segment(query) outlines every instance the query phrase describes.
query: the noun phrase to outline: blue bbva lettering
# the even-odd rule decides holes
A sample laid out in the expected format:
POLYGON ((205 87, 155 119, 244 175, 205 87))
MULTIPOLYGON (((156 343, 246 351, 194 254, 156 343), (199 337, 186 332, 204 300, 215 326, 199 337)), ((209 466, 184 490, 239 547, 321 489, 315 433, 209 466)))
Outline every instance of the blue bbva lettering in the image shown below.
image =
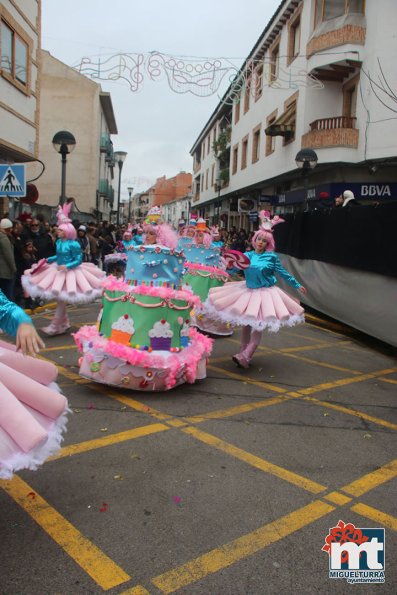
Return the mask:
POLYGON ((383 568, 382 564, 378 562, 378 552, 383 551, 384 546, 383 543, 379 543, 377 538, 374 537, 368 542, 360 544, 349 542, 342 544, 335 542, 331 543, 331 569, 341 569, 341 559, 343 551, 348 553, 348 567, 352 570, 360 570, 360 565, 359 561, 360 553, 365 551, 367 555, 367 565, 370 570, 380 570, 383 568))

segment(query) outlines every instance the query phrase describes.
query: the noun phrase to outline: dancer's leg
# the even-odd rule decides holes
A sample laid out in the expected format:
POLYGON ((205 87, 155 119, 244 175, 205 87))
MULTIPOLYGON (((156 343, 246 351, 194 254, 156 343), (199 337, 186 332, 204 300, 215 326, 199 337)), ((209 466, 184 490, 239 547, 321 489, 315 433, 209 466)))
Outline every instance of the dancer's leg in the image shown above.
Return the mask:
POLYGON ((249 326, 243 326, 241 333, 240 348, 240 352, 232 357, 233 361, 237 364, 238 367, 248 368, 249 364, 244 356, 244 352, 250 342, 252 328, 249 326))
POLYGON ((249 342, 245 349, 238 354, 233 357, 233 360, 239 367, 248 368, 250 364, 251 359, 253 355, 261 341, 263 331, 252 330, 249 326, 250 330, 250 337, 249 342))
POLYGON ((49 335, 55 335, 64 333, 65 331, 70 325, 66 325, 65 317, 67 318, 66 308, 66 304, 62 301, 58 301, 54 316, 50 324, 46 327, 42 328, 43 332, 49 335))

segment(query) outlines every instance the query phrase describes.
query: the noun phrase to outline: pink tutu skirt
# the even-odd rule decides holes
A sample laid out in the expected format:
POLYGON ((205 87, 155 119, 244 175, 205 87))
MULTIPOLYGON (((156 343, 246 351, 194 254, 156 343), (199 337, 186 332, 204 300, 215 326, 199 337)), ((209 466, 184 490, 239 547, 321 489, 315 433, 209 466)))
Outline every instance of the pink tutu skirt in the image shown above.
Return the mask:
POLYGON ((235 326, 250 326, 257 331, 266 329, 272 332, 276 332, 283 326, 292 326, 304 322, 303 309, 297 300, 276 286, 251 289, 246 286, 246 281, 240 282, 230 282, 221 287, 217 287, 210 290, 208 298, 204 304, 203 311, 210 316, 235 326))
POLYGON ((10 479, 14 472, 23 469, 34 470, 48 458, 59 450, 66 426, 66 417, 69 410, 66 398, 59 393, 55 380, 57 376, 57 368, 52 363, 20 354, 10 344, 0 341, 0 479, 10 479))
POLYGON ((33 274, 33 269, 30 269, 25 272, 21 279, 23 287, 27 294, 33 298, 42 298, 48 300, 54 299, 62 301, 66 303, 75 303, 90 302, 102 295, 102 282, 107 274, 92 263, 84 263, 72 269, 64 270, 59 271, 55 262, 42 267, 37 273, 33 274))

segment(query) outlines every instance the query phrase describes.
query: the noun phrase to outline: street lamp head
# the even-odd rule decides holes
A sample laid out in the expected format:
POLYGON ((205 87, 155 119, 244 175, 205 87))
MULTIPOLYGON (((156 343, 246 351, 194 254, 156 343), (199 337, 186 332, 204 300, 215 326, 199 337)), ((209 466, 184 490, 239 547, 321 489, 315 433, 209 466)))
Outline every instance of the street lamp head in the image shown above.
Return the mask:
POLYGON ((134 187, 128 187, 127 189, 130 197, 131 195, 132 197, 133 190, 134 192, 134 187))
POLYGON ((127 156, 127 152, 121 151, 116 151, 118 152, 114 152, 114 159, 116 163, 118 163, 119 168, 121 169, 125 160, 127 156))
POLYGON ((52 143, 54 147, 55 151, 61 154, 66 154, 71 153, 74 149, 76 145, 76 140, 72 133, 65 131, 59 131, 53 136, 52 143))
POLYGON ((307 170, 316 167, 318 159, 317 155, 314 150, 309 148, 305 148, 300 150, 297 154, 295 158, 296 164, 298 168, 307 170))

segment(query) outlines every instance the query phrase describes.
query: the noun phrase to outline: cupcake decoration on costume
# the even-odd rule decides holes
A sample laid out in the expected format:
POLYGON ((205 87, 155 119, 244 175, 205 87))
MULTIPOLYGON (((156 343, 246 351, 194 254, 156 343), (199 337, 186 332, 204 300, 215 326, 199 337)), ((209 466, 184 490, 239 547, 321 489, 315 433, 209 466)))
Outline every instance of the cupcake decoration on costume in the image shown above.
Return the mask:
POLYGON ((150 338, 150 343, 153 350, 158 350, 169 351, 171 348, 171 344, 173 335, 173 331, 171 330, 170 325, 166 320, 162 319, 154 324, 152 329, 150 330, 148 334, 150 338))
POLYGON ((110 339, 124 345, 130 345, 131 339, 135 332, 134 323, 133 319, 127 314, 122 315, 124 316, 119 317, 117 321, 112 324, 111 328, 111 332, 110 339))

